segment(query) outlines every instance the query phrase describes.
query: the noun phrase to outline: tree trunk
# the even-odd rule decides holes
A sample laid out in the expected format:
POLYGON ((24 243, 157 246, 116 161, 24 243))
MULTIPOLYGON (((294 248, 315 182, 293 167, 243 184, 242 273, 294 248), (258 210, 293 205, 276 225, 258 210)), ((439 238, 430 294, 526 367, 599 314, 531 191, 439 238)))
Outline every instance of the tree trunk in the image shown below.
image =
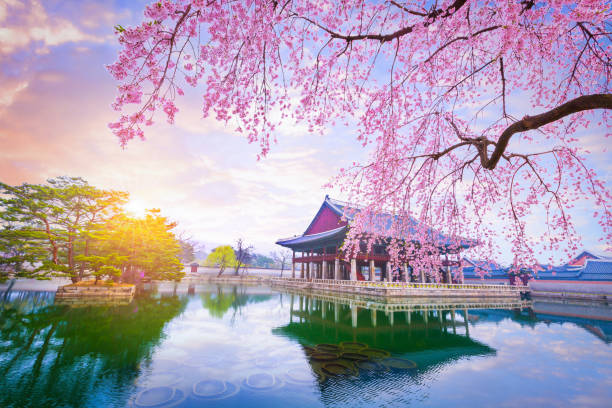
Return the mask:
POLYGON ((74 234, 74 230, 70 228, 68 230, 68 255, 67 253, 68 266, 72 280, 78 282, 81 280, 79 275, 74 273, 74 234))
MULTIPOLYGON (((79 270, 79 279, 82 280, 84 276, 84 271, 85 267, 84 263, 81 263, 79 270)), ((84 256, 88 257, 89 241, 91 239, 87 238, 86 237, 84 251, 84 256)))

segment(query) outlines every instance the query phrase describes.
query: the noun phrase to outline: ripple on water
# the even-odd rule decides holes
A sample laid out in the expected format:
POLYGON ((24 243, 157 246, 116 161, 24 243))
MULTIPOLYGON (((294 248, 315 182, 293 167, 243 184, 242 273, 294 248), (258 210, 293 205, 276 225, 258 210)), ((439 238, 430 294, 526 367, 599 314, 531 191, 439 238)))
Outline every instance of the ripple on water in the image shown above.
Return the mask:
POLYGON ((153 385, 156 386, 160 385, 167 386, 175 385, 183 379, 183 375, 177 372, 164 372, 154 373, 148 376, 144 376, 138 379, 137 384, 143 386, 149 386, 153 385))
POLYGON ((207 379, 198 382, 192 386, 192 391, 194 396, 201 399, 212 400, 226 399, 235 395, 239 392, 240 388, 239 386, 231 382, 212 379, 207 379))
POLYGON ((267 391, 277 389, 283 385, 282 381, 273 375, 265 372, 261 372, 250 375, 245 379, 243 381, 243 386, 249 389, 257 391, 267 391))
POLYGON ((133 405, 136 407, 146 407, 151 408, 162 407, 171 407, 176 406, 183 402, 186 397, 184 392, 177 388, 165 386, 160 386, 147 389, 139 393, 136 398, 133 405))
POLYGON ((158 358, 154 358, 151 365, 153 369, 165 372, 170 371, 177 371, 183 367, 183 363, 177 360, 158 358))
POLYGON ((308 369, 304 367, 294 367, 286 370, 286 377, 288 382, 299 384, 309 384, 313 382, 313 377, 312 372, 308 369))

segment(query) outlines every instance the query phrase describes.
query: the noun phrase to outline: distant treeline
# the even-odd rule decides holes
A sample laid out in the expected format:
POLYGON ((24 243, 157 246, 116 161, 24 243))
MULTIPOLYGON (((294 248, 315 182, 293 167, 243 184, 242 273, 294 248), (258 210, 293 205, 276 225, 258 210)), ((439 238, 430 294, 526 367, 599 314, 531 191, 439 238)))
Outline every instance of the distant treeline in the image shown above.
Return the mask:
POLYGON ((219 268, 219 275, 223 274, 226 268, 233 268, 235 274, 238 274, 241 268, 244 269, 249 267, 260 268, 275 268, 283 270, 287 267, 288 263, 291 259, 291 252, 288 250, 283 250, 270 253, 270 256, 254 253, 252 246, 246 245, 242 239, 238 239, 235 246, 225 245, 220 246, 213 249, 203 262, 203 266, 219 268))
POLYGON ((12 277, 25 277, 45 279, 55 276, 70 277, 74 283, 87 278, 120 280, 130 282, 143 278, 179 280, 184 275, 181 258, 193 252, 188 243, 181 242, 174 232, 176 224, 161 215, 159 209, 148 210, 144 217, 132 217, 123 210, 129 196, 126 192, 102 189, 89 185, 83 178, 60 177, 48 180, 48 184, 23 184, 15 187, 0 182, 0 281, 12 277))

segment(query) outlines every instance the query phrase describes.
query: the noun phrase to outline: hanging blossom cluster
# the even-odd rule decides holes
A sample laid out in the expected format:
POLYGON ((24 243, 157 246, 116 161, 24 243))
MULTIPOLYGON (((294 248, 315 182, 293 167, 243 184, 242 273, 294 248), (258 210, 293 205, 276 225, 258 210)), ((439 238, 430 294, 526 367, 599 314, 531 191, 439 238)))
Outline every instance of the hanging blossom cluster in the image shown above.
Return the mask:
POLYGON ((279 123, 306 123, 313 133, 337 123, 355 124, 359 141, 373 150, 368 163, 354 163, 342 170, 333 183, 343 189, 351 201, 366 206, 355 216, 345 250, 347 254, 382 240, 389 245, 394 265, 406 262, 436 272, 443 264, 444 252, 455 253, 466 246, 466 236, 478 244, 478 256, 491 259, 498 253, 500 237, 512 243, 516 268, 535 265, 538 251, 566 250, 568 257, 578 249, 579 241, 568 210, 577 202, 587 200, 597 208, 593 213, 603 231, 602 244, 612 248, 611 194, 605 183, 586 163, 579 133, 585 129, 609 129, 610 89, 611 12, 608 1, 516 0, 493 2, 463 0, 426 2, 403 0, 370 1, 316 0, 162 0, 146 7, 144 21, 136 27, 116 27, 121 49, 117 61, 107 68, 120 84, 113 107, 120 113, 118 121, 109 125, 123 146, 133 138, 144 138, 144 127, 152 125, 159 114, 172 124, 178 111, 174 101, 183 94, 182 84, 203 88, 203 114, 223 121, 261 147, 261 156, 266 156, 279 123), (382 213, 393 215, 383 222, 376 215, 382 213))

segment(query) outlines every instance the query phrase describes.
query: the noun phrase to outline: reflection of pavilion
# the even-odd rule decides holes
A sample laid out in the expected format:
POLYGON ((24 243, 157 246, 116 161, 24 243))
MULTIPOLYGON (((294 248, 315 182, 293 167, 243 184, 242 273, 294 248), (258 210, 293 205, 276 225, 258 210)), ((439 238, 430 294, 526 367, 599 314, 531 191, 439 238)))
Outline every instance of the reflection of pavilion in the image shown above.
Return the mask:
MULTIPOLYGON (((422 303, 388 304, 380 302, 350 299, 336 296, 327 298, 323 295, 308 295, 295 292, 291 296, 291 317, 288 325, 277 328, 275 332, 295 339, 303 345, 311 347, 323 343, 337 344, 347 341, 365 343, 370 347, 385 350, 397 355, 404 356, 418 363, 421 369, 447 361, 467 356, 491 354, 495 351, 469 337, 469 309, 488 307, 482 302, 472 305, 452 300, 446 304, 438 303, 422 303)), ((505 307, 524 307, 524 301, 522 305, 506 301, 505 307)), ((501 300, 492 302, 490 307, 504 307, 501 300)))
MULTIPOLYGON (((410 404, 415 396, 423 394, 417 388, 421 387, 422 378, 433 375, 444 366, 467 357, 495 355, 494 349, 471 338, 468 324, 471 308, 486 307, 483 302, 471 304, 466 300, 462 303, 454 299, 446 303, 434 302, 413 303, 408 300, 402 304, 337 296, 330 297, 308 293, 290 292, 290 321, 287 325, 274 329, 273 333, 294 339, 302 345, 309 361, 312 371, 319 374, 321 365, 313 357, 312 350, 350 342, 367 344, 368 348, 358 353, 366 354, 369 348, 390 352, 391 356, 416 363, 416 368, 401 369, 385 366, 385 358, 373 363, 382 366, 380 370, 363 370, 356 362, 358 375, 350 377, 329 375, 319 385, 322 400, 325 404, 342 406, 397 405, 410 404), (402 390, 401 395, 395 392, 390 394, 388 390, 402 390)), ((505 299, 506 307, 520 307, 515 302, 505 299)), ((502 300, 491 302, 491 307, 502 307, 502 300)))

